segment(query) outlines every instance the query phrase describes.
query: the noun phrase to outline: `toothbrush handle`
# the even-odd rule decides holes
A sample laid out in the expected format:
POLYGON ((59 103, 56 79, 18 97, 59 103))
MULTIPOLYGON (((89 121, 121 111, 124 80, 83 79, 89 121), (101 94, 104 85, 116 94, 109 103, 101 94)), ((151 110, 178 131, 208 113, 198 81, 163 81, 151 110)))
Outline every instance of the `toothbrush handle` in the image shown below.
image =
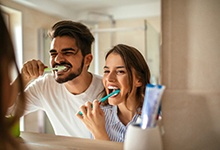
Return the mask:
POLYGON ((45 68, 44 71, 47 72, 54 70, 51 68, 45 68))
MULTIPOLYGON (((121 90, 117 90, 115 91, 100 99, 99 103, 100 105, 102 101, 103 102, 113 95, 119 93, 120 91, 121 90)), ((80 113, 78 114, 83 115, 81 111, 78 112, 80 113)))
POLYGON ((100 102, 103 102, 113 95, 119 93, 120 91, 121 90, 117 90, 113 92, 102 98, 101 98, 100 102))

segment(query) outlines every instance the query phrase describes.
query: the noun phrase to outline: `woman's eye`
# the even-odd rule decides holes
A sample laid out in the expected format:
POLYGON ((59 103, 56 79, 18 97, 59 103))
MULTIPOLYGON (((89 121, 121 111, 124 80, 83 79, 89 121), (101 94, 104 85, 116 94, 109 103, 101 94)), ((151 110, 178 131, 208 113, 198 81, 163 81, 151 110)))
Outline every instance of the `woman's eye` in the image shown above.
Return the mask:
POLYGON ((123 70, 119 70, 118 69, 117 74, 124 74, 126 72, 123 70))

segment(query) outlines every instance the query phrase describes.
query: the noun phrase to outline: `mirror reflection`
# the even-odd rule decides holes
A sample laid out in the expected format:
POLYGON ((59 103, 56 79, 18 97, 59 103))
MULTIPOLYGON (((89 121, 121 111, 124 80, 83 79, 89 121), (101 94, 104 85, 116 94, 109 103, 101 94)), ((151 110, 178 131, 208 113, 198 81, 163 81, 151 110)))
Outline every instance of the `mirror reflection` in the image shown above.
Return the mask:
MULTIPOLYGON (((111 7, 105 9, 83 10, 77 15, 73 15, 73 13, 69 13, 64 15, 59 19, 71 19, 82 23, 88 26, 92 33, 95 38, 95 41, 93 45, 92 50, 94 57, 89 69, 90 72, 103 76, 103 67, 105 63, 104 58, 108 50, 112 48, 115 44, 121 43, 131 45, 137 48, 142 54, 146 60, 149 66, 152 75, 151 78, 151 83, 160 83, 160 42, 160 0, 150 0, 145 3, 140 3, 136 4, 111 7)), ((49 121, 44 112, 39 111, 29 115, 26 120, 21 123, 23 130, 50 133, 54 133, 53 129, 49 121)), ((52 22, 49 26, 45 27, 43 25, 37 29, 37 34, 38 38, 34 38, 36 39, 38 44, 34 52, 38 54, 38 59, 42 60, 45 64, 49 65, 49 53, 50 45, 51 41, 47 34, 49 27, 52 26, 52 22)), ((30 54, 24 54, 25 57, 22 63, 28 60, 36 57, 29 55, 33 52, 27 52, 30 54)), ((28 9, 37 9, 20 3, 24 7, 28 7, 28 9)), ((10 7, 10 5, 7 6, 7 2, 5 2, 5 7, 10 7)), ((19 4, 14 4, 14 8, 19 4)), ((46 7, 47 2, 46 4, 42 7, 46 7)), ((26 20, 22 23, 27 23, 26 20)), ((46 14, 44 10, 43 13, 46 14)))

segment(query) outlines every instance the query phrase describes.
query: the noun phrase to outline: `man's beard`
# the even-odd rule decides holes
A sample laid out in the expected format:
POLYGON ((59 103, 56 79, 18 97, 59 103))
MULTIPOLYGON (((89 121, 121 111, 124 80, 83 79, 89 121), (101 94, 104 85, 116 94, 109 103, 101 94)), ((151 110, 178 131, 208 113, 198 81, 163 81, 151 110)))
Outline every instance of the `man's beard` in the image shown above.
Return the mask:
POLYGON ((81 74, 84 66, 84 58, 81 63, 81 65, 78 69, 76 73, 70 73, 67 77, 63 78, 56 78, 55 80, 59 83, 64 83, 68 81, 72 80, 77 77, 81 74))

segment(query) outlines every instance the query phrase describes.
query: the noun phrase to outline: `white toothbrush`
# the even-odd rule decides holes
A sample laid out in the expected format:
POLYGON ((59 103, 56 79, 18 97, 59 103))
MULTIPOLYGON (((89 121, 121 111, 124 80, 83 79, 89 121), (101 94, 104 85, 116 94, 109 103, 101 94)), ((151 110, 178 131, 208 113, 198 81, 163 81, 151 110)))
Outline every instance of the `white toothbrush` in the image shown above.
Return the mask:
POLYGON ((47 72, 55 70, 60 71, 64 70, 65 69, 67 68, 64 66, 57 66, 59 67, 51 68, 45 68, 44 71, 47 72))

